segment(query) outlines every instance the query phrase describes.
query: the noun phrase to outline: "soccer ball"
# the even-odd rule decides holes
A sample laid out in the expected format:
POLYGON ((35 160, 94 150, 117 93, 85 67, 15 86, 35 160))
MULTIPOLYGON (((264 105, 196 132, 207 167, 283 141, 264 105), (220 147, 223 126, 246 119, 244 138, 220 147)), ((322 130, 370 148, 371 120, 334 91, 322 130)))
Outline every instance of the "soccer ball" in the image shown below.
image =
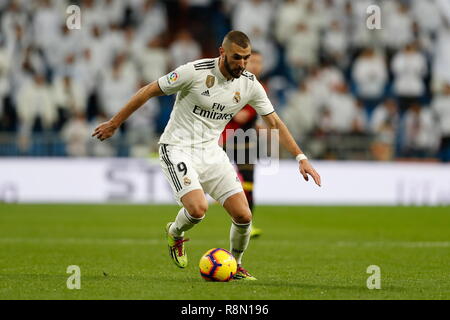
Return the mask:
POLYGON ((201 276, 207 281, 227 282, 231 280, 236 273, 237 269, 237 263, 233 255, 228 251, 224 249, 220 248, 214 248, 207 251, 202 257, 199 264, 200 272, 201 276))

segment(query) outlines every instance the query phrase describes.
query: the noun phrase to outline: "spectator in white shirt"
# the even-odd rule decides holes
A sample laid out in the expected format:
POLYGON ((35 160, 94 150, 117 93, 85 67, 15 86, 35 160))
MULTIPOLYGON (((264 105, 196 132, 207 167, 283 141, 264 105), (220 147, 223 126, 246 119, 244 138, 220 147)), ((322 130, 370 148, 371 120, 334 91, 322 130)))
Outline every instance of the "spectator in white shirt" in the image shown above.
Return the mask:
POLYGON ((402 113, 408 108, 410 104, 418 101, 418 99, 422 98, 425 93, 425 87, 424 78, 428 72, 427 61, 423 54, 417 49, 416 45, 411 43, 406 46, 403 50, 399 52, 393 57, 392 64, 392 71, 394 75, 394 90, 395 94, 399 99, 399 105, 402 113))
POLYGON ((168 27, 167 14, 165 5, 161 1, 151 0, 144 0, 143 3, 137 12, 139 25, 138 25, 137 38, 139 38, 141 42, 146 43, 152 40, 156 37, 167 31, 168 27))
POLYGON ((319 8, 322 18, 323 16, 322 28, 326 30, 329 26, 331 22, 332 25, 334 21, 341 21, 344 17, 344 9, 346 1, 344 0, 323 0, 321 1, 314 1, 319 3, 319 8))
MULTIPOLYGON (((87 149, 88 153, 88 156, 95 157, 114 157, 118 155, 118 144, 121 137, 121 132, 118 132, 118 134, 105 141, 101 143, 96 142, 95 139, 88 139, 87 149)), ((96 116, 90 123, 89 130, 90 134, 99 124, 103 123, 109 119, 104 113, 100 112, 96 116)))
POLYGON ((328 61, 324 61, 321 65, 319 71, 319 75, 320 79, 327 87, 331 89, 335 88, 336 85, 340 85, 341 83, 345 81, 344 78, 342 71, 338 68, 328 61))
POLYGON ((78 58, 73 69, 73 77, 75 81, 83 87, 83 91, 85 92, 87 101, 86 111, 85 115, 89 122, 98 112, 101 108, 100 103, 99 90, 101 83, 101 71, 100 66, 96 65, 92 58, 91 48, 84 48, 78 58))
POLYGON ((62 125, 71 117, 77 114, 81 114, 84 115, 86 111, 87 99, 85 91, 83 86, 78 83, 77 80, 68 75, 63 76, 55 80, 53 87, 54 92, 55 102, 58 108, 59 118, 58 128, 62 128, 62 125))
POLYGON ((349 93, 347 85, 343 82, 335 85, 333 89, 333 93, 328 97, 326 107, 330 111, 331 117, 331 124, 333 132, 340 134, 360 133, 364 133, 366 129, 366 122, 367 120, 365 116, 364 111, 359 108, 357 103, 353 96, 349 93))
POLYGON ((276 65, 279 57, 277 49, 275 43, 270 37, 265 37, 261 36, 253 38, 251 41, 252 45, 252 49, 254 49, 259 52, 264 52, 264 62, 263 69, 261 73, 261 77, 264 77, 268 73, 270 73, 276 65))
POLYGON ((9 34, 5 34, 6 45, 9 53, 12 59, 17 59, 18 56, 21 55, 24 50, 32 45, 32 35, 28 32, 26 30, 21 24, 13 24, 11 32, 9 34))
POLYGON ((281 116, 295 139, 298 141, 304 140, 305 136, 312 132, 318 120, 319 112, 319 107, 316 102, 306 83, 302 82, 299 86, 298 89, 291 93, 288 99, 287 106, 282 111, 281 116))
POLYGON ((34 73, 46 74, 47 69, 44 60, 38 49, 34 46, 30 44, 26 46, 26 43, 32 43, 24 39, 25 34, 20 25, 16 25, 16 39, 14 48, 9 47, 8 49, 10 58, 10 77, 11 95, 16 98, 17 92, 22 85, 31 79, 34 73))
POLYGON ((395 99, 390 98, 385 101, 374 110, 370 123, 370 129, 374 137, 374 141, 371 146, 372 154, 375 160, 386 161, 392 160, 395 154, 396 145, 396 141, 398 134, 400 119, 397 103, 396 103, 395 99))
POLYGON ((135 41, 132 47, 128 47, 128 43, 126 43, 125 30, 118 25, 114 24, 110 24, 105 28, 104 28, 101 36, 103 41, 104 41, 104 45, 111 59, 116 55, 123 50, 132 50, 135 44, 139 44, 139 41, 135 41))
POLYGON ((2 108, 4 100, 10 91, 10 79, 9 75, 11 66, 10 59, 7 49, 5 46, 5 42, 0 40, 0 119, 2 116, 2 108))
POLYGON ((330 24, 325 30, 322 42, 323 47, 325 56, 336 64, 342 69, 346 68, 349 62, 347 53, 348 45, 348 38, 347 34, 339 20, 335 19, 330 24))
POLYGON ((81 32, 86 32, 90 33, 90 31, 94 25, 98 26, 100 28, 105 28, 109 25, 108 20, 108 15, 104 13, 103 7, 101 2, 96 0, 81 0, 81 5, 82 25, 81 32))
MULTIPOLYGON (((12 0, 9 4, 6 11, 2 13, 1 26, 1 34, 7 39, 12 39, 16 38, 16 31, 18 25, 23 33, 27 33, 28 19, 27 14, 20 2, 16 0, 12 0)), ((24 38, 30 35, 23 35, 24 38)), ((27 42, 26 45, 30 45, 27 42)))
POLYGON ((429 107, 424 107, 417 103, 412 103, 410 107, 404 116, 402 126, 403 143, 402 150, 404 156, 409 157, 421 158, 430 157, 434 155, 438 148, 439 144, 438 132, 434 121, 432 112, 429 107))
POLYGON ((308 89, 312 94, 317 105, 321 108, 327 103, 329 95, 331 94, 335 85, 339 84, 344 81, 343 73, 336 67, 325 62, 319 67, 313 67, 308 74, 304 81, 307 83, 308 89))
MULTIPOLYGON (((156 126, 155 119, 159 111, 159 103, 157 99, 150 99, 130 117, 127 129, 127 141, 130 148, 130 157, 141 157, 143 158, 148 157, 149 153, 157 151, 157 141, 155 137, 156 126)), ((142 81, 138 87, 143 87, 148 82, 142 81)))
POLYGON ((300 20, 301 23, 307 24, 310 29, 316 31, 314 32, 319 32, 323 31, 324 26, 329 23, 329 20, 326 20, 326 17, 322 13, 319 1, 313 0, 305 1, 304 6, 305 10, 303 19, 300 20))
POLYGON ((386 125, 395 133, 399 129, 399 125, 400 117, 397 102, 392 98, 388 98, 382 103, 376 107, 371 118, 370 125, 371 132, 376 134, 381 131, 386 125))
POLYGON ((239 1, 234 10, 232 17, 232 28, 235 30, 239 30, 247 34, 250 39, 261 36, 266 37, 268 36, 273 18, 274 9, 271 3, 266 0, 250 0, 246 1, 239 1))
POLYGON ((171 68, 175 68, 188 62, 197 60, 201 58, 202 54, 201 48, 199 44, 195 41, 190 33, 187 30, 183 30, 178 33, 174 42, 170 46, 169 51, 172 63, 171 68))
POLYGON ((412 5, 412 15, 417 22, 421 32, 435 36, 438 31, 442 26, 443 21, 442 21, 440 12, 438 7, 434 1, 413 0, 412 5))
POLYGON ((380 102, 383 97, 388 78, 388 70, 383 56, 375 51, 373 48, 366 48, 354 62, 352 73, 352 78, 356 86, 356 93, 358 97, 363 103, 370 115, 373 110, 380 102))
POLYGON ((442 28, 438 33, 435 49, 435 53, 433 63, 433 72, 432 77, 433 85, 433 91, 438 94, 442 89, 445 83, 450 82, 450 22, 449 25, 442 28))
POLYGON ((369 121, 366 110, 365 109, 363 103, 359 100, 357 100, 356 105, 356 110, 352 125, 352 129, 351 133, 354 135, 365 135, 368 133, 369 121))
POLYGON ((34 40, 36 44, 45 50, 46 49, 50 48, 54 40, 58 38, 58 34, 60 30, 60 26, 63 22, 65 16, 62 14, 65 12, 60 12, 56 6, 54 5, 53 0, 39 0, 39 6, 35 13, 33 21, 34 40))
POLYGON ((169 60, 168 53, 167 49, 163 47, 162 40, 161 36, 156 38, 148 42, 146 47, 141 51, 137 52, 137 59, 142 78, 148 83, 154 81, 160 77, 168 72, 169 68, 169 60))
POLYGON ((91 53, 93 62, 100 70, 104 70, 110 68, 113 58, 115 54, 114 49, 109 46, 112 44, 105 35, 100 25, 94 24, 91 28, 89 34, 84 37, 82 44, 84 48, 90 48, 91 53))
POLYGON ((71 157, 84 157, 88 156, 88 143, 91 139, 91 135, 90 128, 83 113, 75 113, 63 127, 61 132, 61 136, 66 145, 66 154, 71 157))
MULTIPOLYGON (((138 63, 138 57, 141 52, 145 49, 145 44, 148 42, 141 42, 137 36, 135 28, 129 26, 124 28, 121 32, 120 46, 118 52, 122 52, 126 53, 131 61, 136 64, 138 63)), ((157 38, 152 38, 155 39, 157 38)))
POLYGON ((450 162, 450 83, 447 83, 444 87, 442 93, 438 95, 433 99, 431 107, 437 120, 439 126, 440 142, 440 156, 442 161, 446 162, 450 162))
POLYGON ((80 43, 82 39, 81 33, 72 31, 68 29, 65 23, 59 26, 59 30, 57 38, 46 47, 44 51, 47 63, 49 64, 52 70, 56 72, 60 72, 65 62, 66 57, 70 55, 77 55, 80 51, 80 43))
POLYGON ((304 17, 305 10, 303 4, 300 0, 285 0, 280 6, 276 12, 275 21, 275 32, 276 38, 280 44, 285 45, 288 40, 296 33, 296 29, 297 25, 301 22, 304 17))
POLYGON ((106 16, 107 24, 121 25, 123 23, 126 6, 128 1, 120 0, 105 0, 101 1, 103 2, 101 6, 102 10, 104 16, 106 16))
POLYGON ((23 151, 27 151, 29 144, 29 140, 33 131, 40 132, 48 132, 53 130, 58 118, 57 110, 52 93, 47 84, 44 76, 40 74, 36 74, 33 79, 33 81, 28 82, 19 90, 16 98, 17 104, 17 112, 19 124, 19 133, 21 141, 20 146, 23 151))
POLYGON ((111 117, 116 113, 127 103, 130 98, 134 94, 137 83, 137 73, 134 66, 128 61, 125 55, 119 53, 114 60, 112 69, 105 72, 100 90, 100 98, 103 111, 107 117, 111 117))
MULTIPOLYGON (((368 0, 359 0, 357 1, 346 1, 344 8, 344 18, 341 22, 344 24, 344 28, 350 38, 350 47, 356 51, 369 46, 375 46, 379 44, 382 30, 370 29, 367 26, 366 22, 368 18, 367 11, 368 7, 374 4, 374 1, 368 0)), ((384 23, 383 19, 386 15, 382 14, 382 23, 384 23)))
POLYGON ((392 2, 394 8, 384 9, 383 14, 384 20, 383 25, 384 43, 387 47, 389 51, 395 51, 399 50, 414 40, 413 25, 414 21, 410 12, 409 6, 407 4, 400 2, 392 2))
POLYGON ((98 87, 100 79, 100 66, 96 65, 94 60, 92 58, 92 51, 88 48, 84 48, 79 58, 76 62, 74 68, 73 74, 76 79, 77 83, 84 86, 83 90, 89 98, 93 94, 94 94, 98 87))
POLYGON ((302 80, 310 68, 316 65, 318 61, 319 37, 318 32, 309 28, 307 24, 303 23, 297 24, 296 34, 289 39, 287 43, 286 50, 287 59, 293 74, 294 79, 298 82, 302 80))

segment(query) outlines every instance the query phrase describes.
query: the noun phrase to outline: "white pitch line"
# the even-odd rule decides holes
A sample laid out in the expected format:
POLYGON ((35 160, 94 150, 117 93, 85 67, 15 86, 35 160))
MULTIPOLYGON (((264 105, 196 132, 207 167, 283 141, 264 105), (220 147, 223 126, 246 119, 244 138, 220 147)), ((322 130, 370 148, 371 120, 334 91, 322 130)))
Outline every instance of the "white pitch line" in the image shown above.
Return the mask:
POLYGON ((344 247, 391 247, 414 248, 445 248, 450 247, 450 241, 364 241, 360 242, 354 241, 341 241, 336 243, 337 246, 344 247))
MULTIPOLYGON (((144 239, 122 238, 109 239, 105 238, 0 238, 0 244, 50 244, 48 245, 59 244, 88 245, 162 245, 166 243, 165 238, 157 239, 144 239)), ((413 248, 446 248, 450 247, 450 241, 340 241, 336 242, 332 241, 297 241, 296 245, 305 246, 311 246, 320 245, 336 247, 390 247, 413 248)), ((275 244, 279 246, 285 246, 290 245, 294 242, 286 240, 266 240, 258 239, 253 243, 260 245, 271 245, 275 244)), ((193 240, 197 244, 211 244, 210 240, 193 240)), ((226 242, 229 240, 223 240, 226 242)))
POLYGON ((0 238, 0 243, 7 244, 21 243, 24 244, 76 244, 74 245, 83 244, 108 245, 114 244, 115 245, 155 245, 163 242, 163 240, 153 239, 120 239, 90 238, 0 238))

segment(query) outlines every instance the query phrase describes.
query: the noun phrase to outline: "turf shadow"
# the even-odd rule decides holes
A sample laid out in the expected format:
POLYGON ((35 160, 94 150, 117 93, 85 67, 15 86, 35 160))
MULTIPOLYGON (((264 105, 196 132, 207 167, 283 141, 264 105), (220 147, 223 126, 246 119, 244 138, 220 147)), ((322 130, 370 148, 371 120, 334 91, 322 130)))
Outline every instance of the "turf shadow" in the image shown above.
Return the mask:
MULTIPOLYGON (((254 282, 244 282, 242 283, 254 286, 272 287, 285 288, 312 289, 329 290, 347 290, 351 291, 358 290, 369 290, 364 284, 360 285, 349 285, 345 286, 341 285, 333 285, 315 284, 305 283, 279 282, 270 282, 272 281, 267 282, 259 280, 254 282)), ((401 292, 405 290, 405 288, 395 286, 390 286, 383 288, 383 291, 390 291, 401 292)))

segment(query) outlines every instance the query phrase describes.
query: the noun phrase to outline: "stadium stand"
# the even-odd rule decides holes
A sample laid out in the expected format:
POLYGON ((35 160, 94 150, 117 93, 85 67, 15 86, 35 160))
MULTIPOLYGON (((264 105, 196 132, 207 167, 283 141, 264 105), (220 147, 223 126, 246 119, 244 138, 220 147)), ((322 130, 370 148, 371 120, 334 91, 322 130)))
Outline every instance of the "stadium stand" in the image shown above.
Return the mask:
POLYGON ((146 0, 35 0, 0 0, 0 156, 38 156, 81 157, 92 156, 145 157, 156 150, 158 138, 168 120, 173 97, 163 97, 149 102, 122 129, 117 138, 101 146, 91 141, 89 133, 98 123, 111 116, 144 84, 156 79, 180 64, 203 57, 217 56, 220 39, 231 29, 238 29, 248 33, 255 48, 264 55, 265 63, 262 79, 277 110, 308 154, 317 159, 362 160, 390 161, 404 159, 450 161, 450 9, 444 1, 398 0, 289 0, 281 1, 261 0, 229 1, 203 0, 164 1, 146 0), (73 4, 81 6, 82 21, 81 30, 69 30, 66 25, 67 7, 73 4), (382 30, 369 30, 366 25, 368 6, 374 4, 381 8, 382 30))

